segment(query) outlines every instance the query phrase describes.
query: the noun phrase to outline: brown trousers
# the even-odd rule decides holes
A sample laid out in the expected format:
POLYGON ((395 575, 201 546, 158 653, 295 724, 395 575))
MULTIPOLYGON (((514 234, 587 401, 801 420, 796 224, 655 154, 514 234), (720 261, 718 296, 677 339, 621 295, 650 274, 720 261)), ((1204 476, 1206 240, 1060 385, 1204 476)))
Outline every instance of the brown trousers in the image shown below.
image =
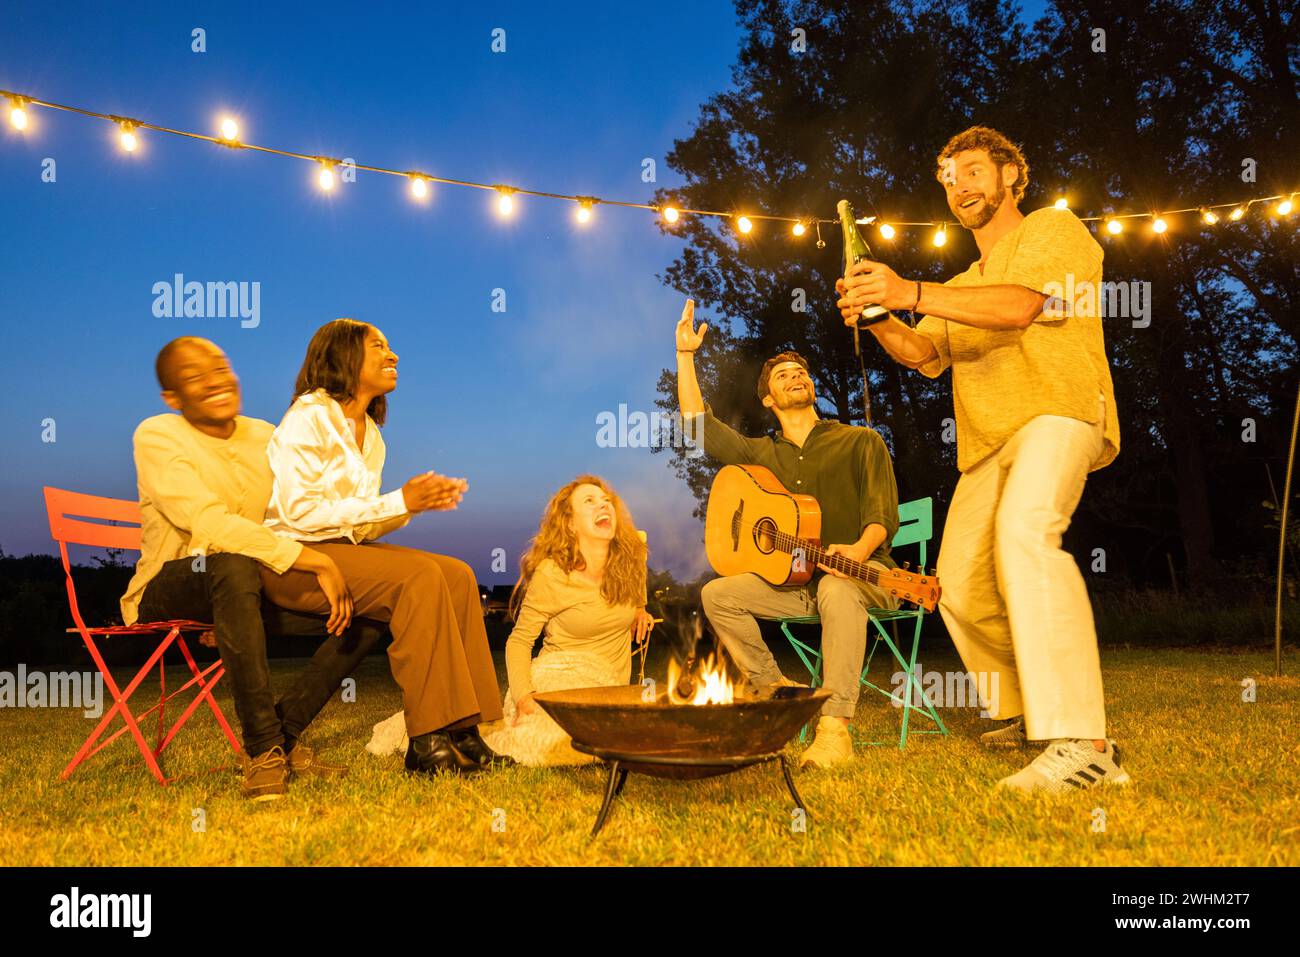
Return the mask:
MULTIPOLYGON (((501 697, 484 624, 480 594, 473 570, 460 559, 382 542, 355 545, 344 540, 309 544, 336 561, 354 602, 354 615, 388 623, 393 637, 388 653, 392 675, 401 689, 408 735, 414 736, 456 724, 463 726, 502 718, 501 697)), ((263 592, 272 603, 294 611, 328 614, 328 602, 312 573, 292 569, 280 576, 263 567, 263 592)))

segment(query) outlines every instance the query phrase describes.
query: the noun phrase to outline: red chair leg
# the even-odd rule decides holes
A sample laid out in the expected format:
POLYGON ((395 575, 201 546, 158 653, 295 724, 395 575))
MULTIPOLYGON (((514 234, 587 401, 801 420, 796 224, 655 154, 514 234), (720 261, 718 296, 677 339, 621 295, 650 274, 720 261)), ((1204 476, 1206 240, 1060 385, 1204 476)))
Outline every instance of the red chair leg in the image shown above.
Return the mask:
MULTIPOLYGON (((160 688, 157 728, 155 740, 155 755, 161 754, 163 746, 164 718, 166 701, 167 701, 165 682, 165 656, 159 658, 158 664, 160 688)), ((178 633, 177 640, 183 640, 178 633)))
MULTIPOLYGON (((198 697, 205 697, 210 708, 216 720, 230 744, 235 754, 242 753, 242 748, 240 742, 234 734, 221 709, 212 696, 182 636, 178 640, 182 653, 203 692, 198 697)), ((222 666, 210 681, 213 687, 224 674, 224 666, 222 666)))
POLYGON ((166 784, 166 779, 162 773, 153 751, 149 748, 127 703, 144 678, 161 659, 166 649, 179 635, 179 629, 173 628, 138 672, 124 691, 120 689, 94 643, 87 633, 82 633, 88 648, 114 700, 114 706, 107 711, 97 726, 62 773, 61 778, 66 780, 77 766, 84 761, 112 718, 119 713, 137 744, 150 771, 161 784, 166 784))

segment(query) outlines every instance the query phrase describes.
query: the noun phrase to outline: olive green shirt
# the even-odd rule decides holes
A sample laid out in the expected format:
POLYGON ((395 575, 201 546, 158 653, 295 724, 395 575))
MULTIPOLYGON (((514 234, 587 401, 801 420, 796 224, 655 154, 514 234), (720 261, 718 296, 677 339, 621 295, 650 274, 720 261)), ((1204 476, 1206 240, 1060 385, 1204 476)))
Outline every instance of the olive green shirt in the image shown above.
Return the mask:
MULTIPOLYGON (((882 525, 886 532, 883 542, 870 557, 890 567, 897 567, 890 555, 890 544, 898 528, 898 494, 890 454, 881 436, 873 429, 848 425, 832 420, 818 420, 801 448, 781 434, 756 438, 742 436, 713 415, 711 407, 705 404, 703 437, 704 452, 725 465, 758 465, 770 469, 788 492, 811 495, 821 506, 821 544, 854 544, 870 524, 882 525)), ((692 417, 685 427, 697 430, 699 422, 692 417)))
POLYGON ((1103 251, 1081 221, 1070 211, 1047 208, 1030 213, 992 247, 982 270, 978 263, 944 283, 949 286, 1020 285, 1048 296, 1043 310, 1026 329, 993 330, 977 328, 931 316, 921 319, 915 330, 934 344, 937 356, 918 370, 933 379, 951 366, 959 471, 966 472, 1000 449, 1022 427, 1038 415, 1056 415, 1104 425, 1104 448, 1090 470, 1103 467, 1117 456, 1120 438, 1113 386, 1104 346, 1101 309, 1103 251))

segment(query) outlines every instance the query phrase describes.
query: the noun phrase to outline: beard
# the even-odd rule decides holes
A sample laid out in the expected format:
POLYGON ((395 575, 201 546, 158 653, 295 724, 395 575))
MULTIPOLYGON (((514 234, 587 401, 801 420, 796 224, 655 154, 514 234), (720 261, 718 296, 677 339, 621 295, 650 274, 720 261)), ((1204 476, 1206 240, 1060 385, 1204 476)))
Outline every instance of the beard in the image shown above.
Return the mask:
POLYGON ((1005 185, 1001 184, 999 190, 994 194, 981 194, 984 203, 972 212, 965 212, 955 205, 949 207, 964 228, 971 230, 979 229, 987 225, 996 214, 1007 197, 1008 189, 1005 185))
POLYGON ((782 393, 771 393, 775 407, 783 411, 806 408, 814 405, 815 397, 811 389, 807 389, 803 393, 792 396, 782 393))

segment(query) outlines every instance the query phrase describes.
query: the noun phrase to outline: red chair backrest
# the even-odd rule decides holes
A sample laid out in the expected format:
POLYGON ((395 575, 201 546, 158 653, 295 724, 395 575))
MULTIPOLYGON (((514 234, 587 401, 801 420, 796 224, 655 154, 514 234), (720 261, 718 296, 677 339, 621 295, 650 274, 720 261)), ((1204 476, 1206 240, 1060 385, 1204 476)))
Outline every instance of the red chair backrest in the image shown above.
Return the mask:
POLYGON ((141 513, 137 502, 91 495, 49 487, 43 487, 51 535, 54 540, 62 544, 75 544, 95 547, 139 550, 141 546, 141 513), (101 524, 109 521, 130 523, 126 525, 101 524), (88 518, 99 521, 84 521, 88 518))

